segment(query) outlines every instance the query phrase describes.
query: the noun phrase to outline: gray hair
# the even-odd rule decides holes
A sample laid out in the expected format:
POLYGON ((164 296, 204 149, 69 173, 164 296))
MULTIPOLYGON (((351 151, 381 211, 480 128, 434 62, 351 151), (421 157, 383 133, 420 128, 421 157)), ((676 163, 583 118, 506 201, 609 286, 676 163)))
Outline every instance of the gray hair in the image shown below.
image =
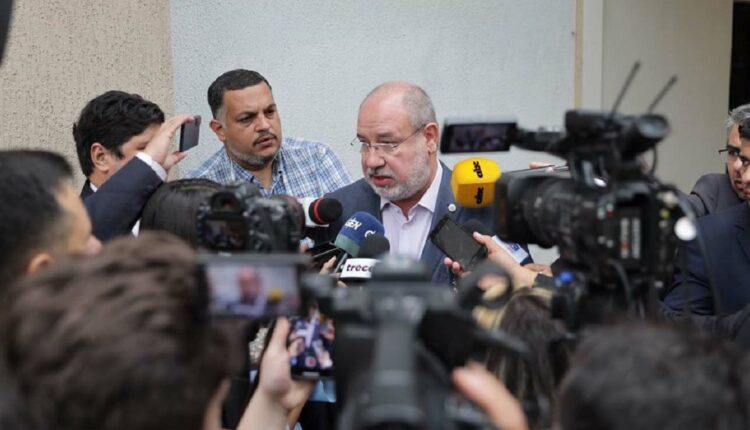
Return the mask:
POLYGON ((731 128, 735 125, 739 125, 750 118, 750 103, 741 105, 731 110, 728 117, 725 122, 725 126, 728 138, 731 131, 731 128))
POLYGON ((432 122, 437 122, 436 116, 433 104, 428 94, 420 86, 407 82, 393 81, 381 84, 376 87, 367 95, 362 103, 363 104, 373 95, 382 90, 392 89, 395 87, 403 87, 402 98, 402 102, 407 113, 411 124, 416 130, 432 122))

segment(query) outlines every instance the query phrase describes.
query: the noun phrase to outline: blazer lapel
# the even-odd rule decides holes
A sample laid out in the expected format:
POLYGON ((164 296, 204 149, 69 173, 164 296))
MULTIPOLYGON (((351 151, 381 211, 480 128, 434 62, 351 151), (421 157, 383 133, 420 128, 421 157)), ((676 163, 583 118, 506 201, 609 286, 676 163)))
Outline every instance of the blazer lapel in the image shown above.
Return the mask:
POLYGON ((382 224, 382 215, 380 207, 380 198, 368 184, 364 183, 361 194, 357 198, 357 206, 356 204, 357 211, 363 211, 374 215, 382 224))
MULTIPOLYGON (((435 210, 430 227, 431 232, 443 216, 447 215, 452 219, 456 220, 461 210, 459 206, 456 204, 449 184, 452 172, 446 165, 441 162, 443 169, 435 210)), ((443 253, 427 238, 422 252, 421 259, 425 264, 430 273, 435 274, 440 265, 442 265, 443 253)))

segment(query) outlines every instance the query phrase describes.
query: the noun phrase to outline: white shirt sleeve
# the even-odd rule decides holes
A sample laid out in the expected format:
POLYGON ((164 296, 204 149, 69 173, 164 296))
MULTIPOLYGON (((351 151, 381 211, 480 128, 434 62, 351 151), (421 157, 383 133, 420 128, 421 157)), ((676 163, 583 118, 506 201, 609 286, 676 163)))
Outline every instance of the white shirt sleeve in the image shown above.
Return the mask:
POLYGON ((162 181, 166 180, 167 174, 163 167, 154 161, 151 156, 143 152, 137 152, 135 156, 151 167, 152 170, 160 177, 162 181))

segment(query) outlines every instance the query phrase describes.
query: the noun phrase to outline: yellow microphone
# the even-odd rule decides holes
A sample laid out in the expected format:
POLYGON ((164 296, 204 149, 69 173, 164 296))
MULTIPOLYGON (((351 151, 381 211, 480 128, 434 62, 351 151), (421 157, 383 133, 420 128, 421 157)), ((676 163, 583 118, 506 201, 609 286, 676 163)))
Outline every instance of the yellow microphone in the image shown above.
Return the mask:
POLYGON ((501 177, 501 170, 497 163, 492 160, 486 158, 474 157, 459 162, 454 166, 451 178, 451 187, 455 200, 460 206, 472 208, 476 208, 489 206, 493 203, 495 182, 501 177))

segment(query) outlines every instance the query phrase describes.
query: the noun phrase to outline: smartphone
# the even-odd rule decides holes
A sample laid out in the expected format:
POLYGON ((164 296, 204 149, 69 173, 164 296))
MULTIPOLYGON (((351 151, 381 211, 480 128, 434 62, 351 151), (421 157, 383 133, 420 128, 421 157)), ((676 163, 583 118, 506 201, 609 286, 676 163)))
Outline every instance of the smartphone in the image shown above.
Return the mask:
POLYGON ((488 119, 445 119, 443 133, 441 137, 440 149, 441 153, 464 153, 485 152, 508 151, 516 138, 517 132, 517 121, 511 117, 488 119))
POLYGON ((470 270, 477 264, 487 257, 487 248, 476 241, 469 232, 465 230, 448 216, 444 216, 430 233, 429 237, 433 244, 441 250, 446 255, 454 261, 459 262, 463 270, 470 270))
POLYGON ((194 115, 194 122, 189 122, 183 123, 180 130, 179 151, 182 152, 190 149, 198 144, 200 126, 201 122, 201 115, 194 115))
POLYGON ((291 355, 290 366, 292 376, 301 379, 315 379, 333 377, 333 346, 335 331, 332 320, 320 313, 316 305, 312 304, 307 307, 305 313, 301 316, 293 317, 289 319, 291 327, 287 343, 291 355))
POLYGON ((203 294, 207 302, 210 315, 214 317, 239 318, 255 320, 261 320, 274 317, 296 315, 300 312, 302 301, 300 286, 300 275, 309 264, 309 257, 298 254, 243 254, 225 255, 205 254, 199 256, 199 269, 203 294))

